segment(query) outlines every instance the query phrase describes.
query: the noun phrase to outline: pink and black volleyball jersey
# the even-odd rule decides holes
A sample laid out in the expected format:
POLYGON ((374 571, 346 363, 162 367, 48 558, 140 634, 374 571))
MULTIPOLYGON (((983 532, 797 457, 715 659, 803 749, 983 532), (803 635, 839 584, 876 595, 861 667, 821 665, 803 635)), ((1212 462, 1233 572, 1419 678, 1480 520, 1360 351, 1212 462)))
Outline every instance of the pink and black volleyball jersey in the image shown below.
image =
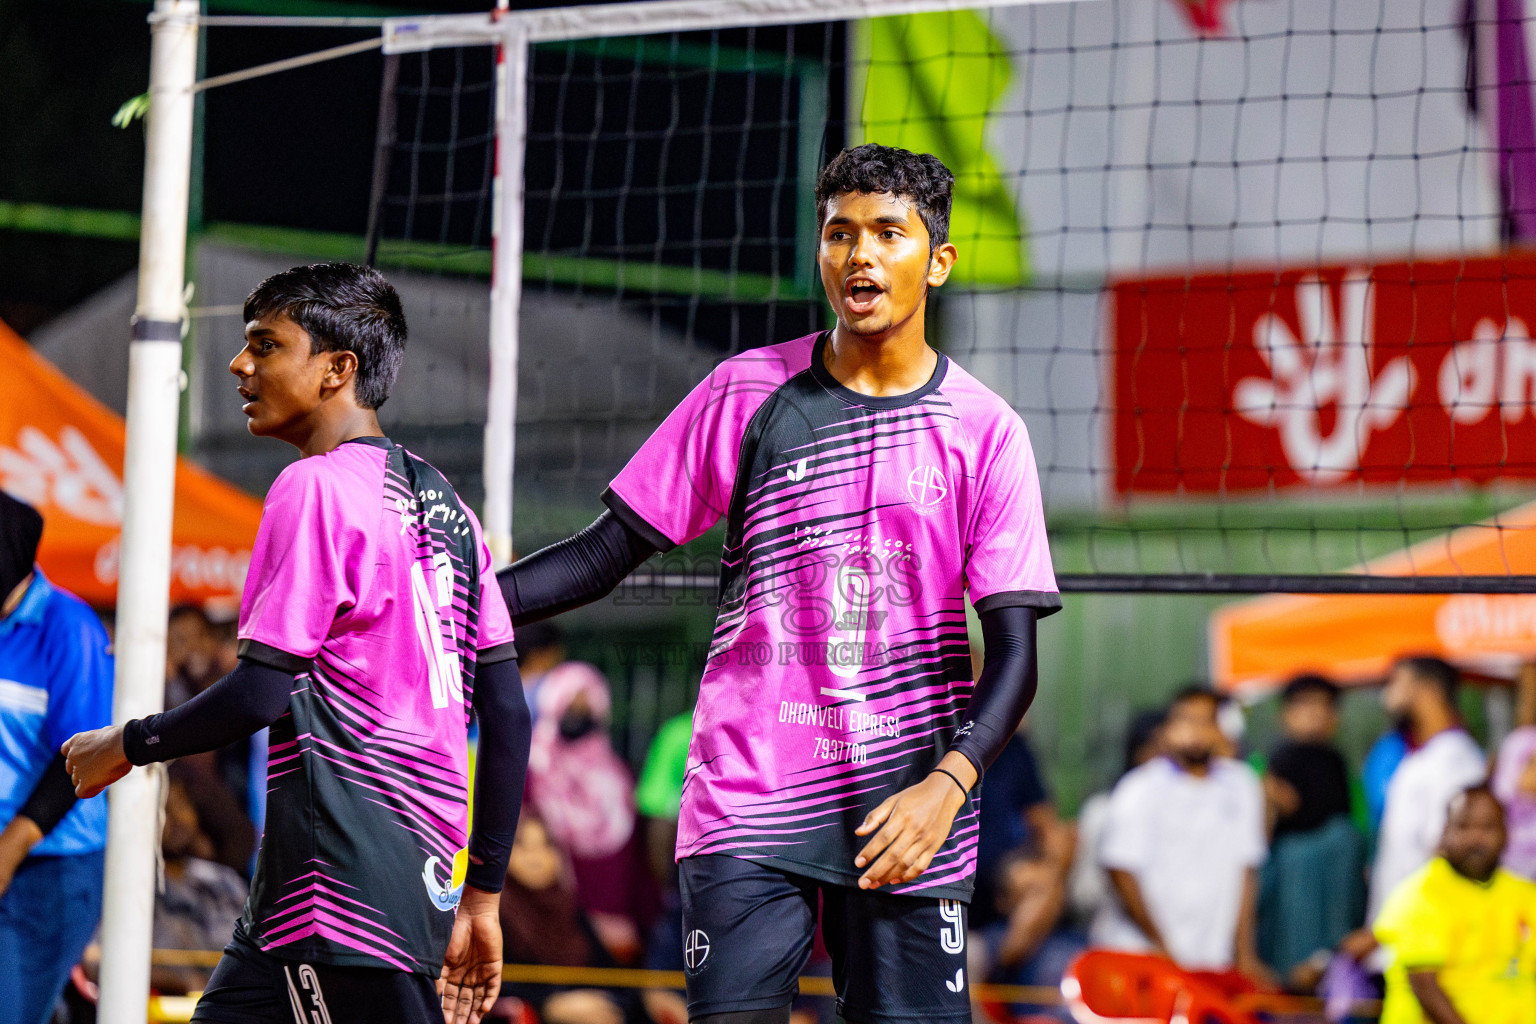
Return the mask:
POLYGON ((360 438, 288 466, 273 485, 266 500, 240 609, 240 656, 296 674, 288 710, 270 729, 267 818, 255 878, 239 929, 246 939, 275 956, 340 965, 386 967, 435 975, 440 971, 458 900, 467 836, 467 732, 477 665, 514 657, 510 619, 475 517, 435 468, 384 438, 360 438))
MULTIPOLYGON (((1036 470, 1024 423, 1005 402, 940 353, 932 379, 915 393, 879 399, 841 386, 824 366, 822 334, 744 353, 720 364, 675 410, 615 479, 603 499, 629 525, 663 550, 692 540, 726 518, 719 615, 696 709, 679 825, 677 857, 720 853, 765 860, 821 881, 857 885, 855 827, 886 797, 922 779, 949 748, 973 690, 964 602, 967 592, 978 609, 1023 604, 1047 614, 1061 607, 1046 538, 1036 470)), ((924 876, 891 891, 966 898, 971 890, 977 826, 975 797, 957 816, 950 837, 924 876)))

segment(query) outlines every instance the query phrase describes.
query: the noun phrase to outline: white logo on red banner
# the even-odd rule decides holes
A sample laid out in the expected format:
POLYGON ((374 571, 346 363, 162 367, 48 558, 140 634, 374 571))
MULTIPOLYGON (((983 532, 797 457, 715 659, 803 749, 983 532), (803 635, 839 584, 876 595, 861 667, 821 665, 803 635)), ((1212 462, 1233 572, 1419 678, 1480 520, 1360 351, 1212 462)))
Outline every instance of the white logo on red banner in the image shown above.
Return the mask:
POLYGON ((1536 478, 1536 419, 1531 412, 1536 386, 1536 348, 1527 325, 1536 322, 1536 257, 1522 255, 1486 259, 1128 281, 1114 285, 1114 486, 1118 493, 1211 493, 1336 486, 1536 478))

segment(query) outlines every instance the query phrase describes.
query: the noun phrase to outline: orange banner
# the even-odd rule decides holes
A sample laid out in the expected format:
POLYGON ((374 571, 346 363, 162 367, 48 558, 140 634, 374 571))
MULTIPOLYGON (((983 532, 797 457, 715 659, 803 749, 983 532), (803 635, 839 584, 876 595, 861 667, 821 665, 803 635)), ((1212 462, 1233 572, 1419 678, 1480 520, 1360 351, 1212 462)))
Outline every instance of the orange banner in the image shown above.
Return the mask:
MULTIPOLYGON (((98 608, 116 604, 125 432, 125 422, 53 367, 4 324, 0 327, 0 488, 36 506, 46 519, 38 562, 52 580, 98 608)), ((232 603, 239 600, 261 511, 261 502, 183 459, 177 460, 170 598, 173 603, 232 603)))
MULTIPOLYGON (((1212 682, 1225 689, 1260 688, 1276 685, 1301 672, 1317 671, 1346 683, 1378 682, 1397 657, 1412 654, 1435 654, 1471 671, 1496 677, 1513 677, 1521 663, 1536 659, 1536 594, 1488 595, 1421 595, 1268 596, 1217 609, 1210 621, 1212 682)), ((1419 544, 1369 564, 1367 571, 1383 575, 1536 575, 1536 506, 1536 502, 1419 544)))

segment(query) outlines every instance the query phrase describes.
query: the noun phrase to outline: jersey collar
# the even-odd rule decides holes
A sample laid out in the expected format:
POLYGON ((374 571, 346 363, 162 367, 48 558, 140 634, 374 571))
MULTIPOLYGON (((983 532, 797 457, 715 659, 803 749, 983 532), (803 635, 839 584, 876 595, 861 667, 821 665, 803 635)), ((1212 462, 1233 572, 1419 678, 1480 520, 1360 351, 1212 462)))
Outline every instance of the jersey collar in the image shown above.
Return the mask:
POLYGON ((394 449, 394 444, 388 437, 374 436, 366 436, 349 439, 340 444, 359 444, 378 448, 386 451, 394 449))
POLYGON ((927 382, 916 390, 900 395, 879 397, 865 395, 847 387, 839 382, 826 367, 823 359, 825 346, 831 334, 825 331, 818 335, 813 347, 810 370, 815 380, 830 393, 845 403, 875 409, 897 409, 914 405, 939 389, 945 378, 949 364, 947 357, 941 352, 937 353, 937 361, 933 374, 927 382))
POLYGON ((21 600, 11 614, 0 620, 0 634, 4 634, 20 623, 35 624, 41 621, 44 610, 53 591, 53 587, 39 568, 34 565, 33 578, 21 600))

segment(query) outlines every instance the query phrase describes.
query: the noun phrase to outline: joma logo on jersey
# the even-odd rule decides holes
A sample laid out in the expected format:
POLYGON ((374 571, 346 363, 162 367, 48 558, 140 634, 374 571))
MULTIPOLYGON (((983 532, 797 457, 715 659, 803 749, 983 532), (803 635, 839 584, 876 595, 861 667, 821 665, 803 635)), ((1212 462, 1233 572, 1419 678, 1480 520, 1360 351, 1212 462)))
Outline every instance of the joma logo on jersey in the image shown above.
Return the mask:
POLYGON ((912 504, 922 511, 934 509, 943 504, 949 493, 949 487, 945 478, 938 468, 924 465, 916 467, 909 473, 906 483, 907 493, 912 504))

